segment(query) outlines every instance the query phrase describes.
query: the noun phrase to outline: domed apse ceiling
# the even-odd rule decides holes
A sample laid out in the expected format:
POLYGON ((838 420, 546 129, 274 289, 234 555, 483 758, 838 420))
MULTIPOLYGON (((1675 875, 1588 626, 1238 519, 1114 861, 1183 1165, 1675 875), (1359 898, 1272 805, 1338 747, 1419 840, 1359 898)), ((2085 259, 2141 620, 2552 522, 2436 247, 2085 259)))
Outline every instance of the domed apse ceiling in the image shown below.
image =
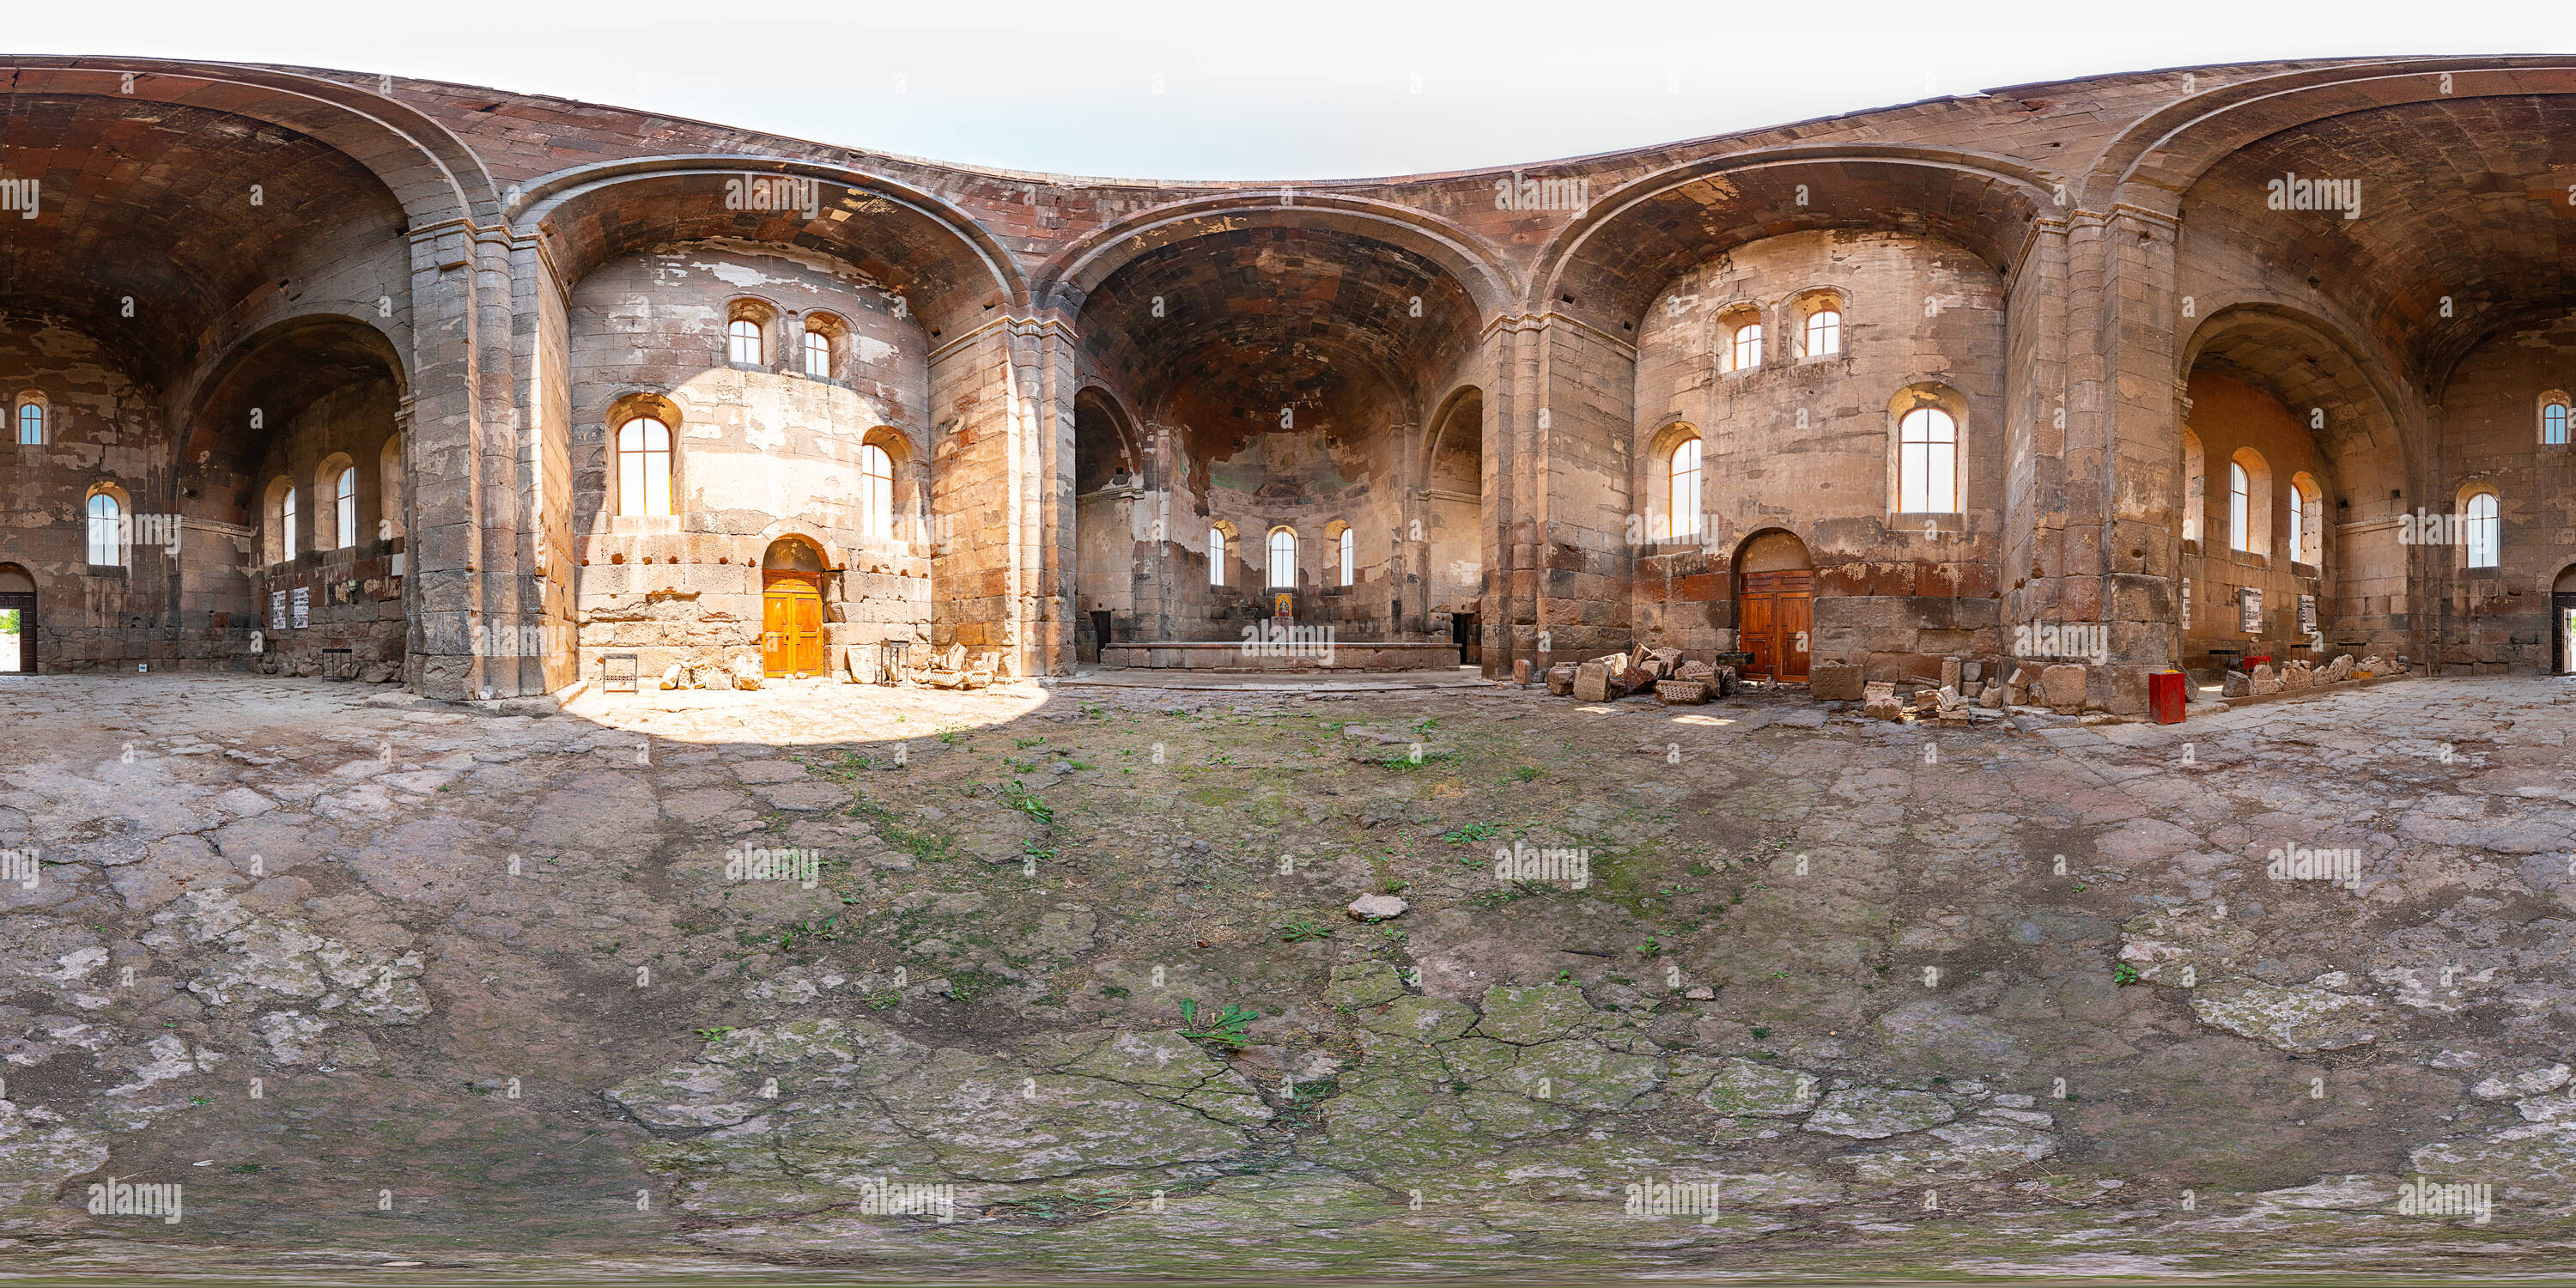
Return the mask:
MULTIPOLYGON (((230 114, 168 103, 85 95, 13 95, 0 119, 0 152, 12 177, 38 179, 42 217, 23 222, 13 213, 0 245, 0 314, 59 322, 89 335, 122 360, 138 383, 166 387, 188 369, 223 317, 256 311, 272 293, 295 294, 304 284, 280 277, 281 267, 337 245, 357 249, 399 240, 405 223, 400 206, 373 173, 343 153, 304 134, 230 114)), ((385 282, 383 292, 405 297, 407 282, 385 282)))
POLYGON ((1380 432, 1442 391, 1427 390, 1475 341, 1477 314, 1464 288, 1431 261, 1398 247, 1338 231, 1269 227, 1212 234, 1150 251, 1112 273, 1086 300, 1079 323, 1089 357, 1133 400, 1137 418, 1185 427, 1194 471, 1238 453, 1253 435, 1283 431, 1343 436, 1380 432))
POLYGON ((2481 341, 2509 325, 2576 306, 2576 206, 2569 205, 2570 184, 2576 184, 2576 104, 2559 97, 2519 96, 2433 101, 2352 113, 2273 134, 2231 155, 2193 185, 2182 207, 2185 249, 2201 238, 2274 279, 2280 293, 2295 297, 2311 287, 2333 300, 2407 366, 2410 379, 2432 386, 2481 341), (2272 210, 2272 183, 2292 177, 2354 182, 2359 216, 2347 219, 2340 210, 2272 210))

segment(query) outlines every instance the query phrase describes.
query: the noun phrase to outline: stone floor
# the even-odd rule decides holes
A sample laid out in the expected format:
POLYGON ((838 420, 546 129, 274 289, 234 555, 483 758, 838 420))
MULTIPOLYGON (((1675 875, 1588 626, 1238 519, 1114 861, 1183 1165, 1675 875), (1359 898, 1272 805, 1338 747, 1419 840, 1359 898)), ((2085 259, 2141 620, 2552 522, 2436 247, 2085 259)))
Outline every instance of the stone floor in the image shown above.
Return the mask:
POLYGON ((1880 723, 1779 690, 1695 708, 1579 703, 1498 685, 1281 691, 1013 685, 970 693, 791 683, 745 693, 586 694, 560 715, 503 715, 330 681, 191 675, 0 680, 0 1267, 286 1275, 419 1262, 418 1274, 675 1275, 788 1266, 923 1275, 2096 1275, 2518 1273, 2561 1266, 2575 1211, 2576 685, 2546 678, 2423 679, 2204 714, 2173 728, 2020 715, 1965 731, 1880 723), (180 1220, 89 1210, 109 1180, 183 1186, 180 1220), (1343 911, 1369 893, 1406 905, 1375 923, 1343 911))

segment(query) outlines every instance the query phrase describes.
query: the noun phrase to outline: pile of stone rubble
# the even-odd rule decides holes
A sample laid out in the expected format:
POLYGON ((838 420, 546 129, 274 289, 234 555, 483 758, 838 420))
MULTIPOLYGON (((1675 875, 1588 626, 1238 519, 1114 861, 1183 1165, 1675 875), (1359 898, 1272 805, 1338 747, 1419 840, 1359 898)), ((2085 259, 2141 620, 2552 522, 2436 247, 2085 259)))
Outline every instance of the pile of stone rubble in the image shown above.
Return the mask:
MULTIPOLYGON (((1585 662, 1554 665, 1543 676, 1550 694, 1591 702, 1611 701, 1637 694, 1650 694, 1666 705, 1701 705, 1713 698, 1731 696, 1739 685, 1735 667, 1683 660, 1679 649, 1638 646, 1632 652, 1608 654, 1585 662)), ((1531 664, 1525 659, 1515 661, 1515 682, 1528 684, 1531 664)))

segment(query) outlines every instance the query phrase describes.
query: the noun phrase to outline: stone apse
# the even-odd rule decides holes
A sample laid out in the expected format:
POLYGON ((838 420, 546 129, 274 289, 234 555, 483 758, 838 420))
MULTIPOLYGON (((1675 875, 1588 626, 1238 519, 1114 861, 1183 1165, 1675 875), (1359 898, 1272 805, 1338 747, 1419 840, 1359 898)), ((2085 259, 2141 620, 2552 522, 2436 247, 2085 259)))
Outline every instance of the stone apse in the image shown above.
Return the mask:
POLYGON ((2576 601, 2576 482, 2566 410, 2576 377, 2576 60, 2552 57, 2297 61, 2086 77, 1510 170, 1291 185, 1099 181, 981 172, 559 99, 351 72, 104 58, 14 58, 0 140, 1 614, 20 670, 369 668, 442 699, 553 693, 630 651, 645 665, 762 662, 764 600, 789 583, 822 600, 821 657, 888 640, 997 652, 1009 674, 1062 674, 1119 645, 1221 648, 1280 616, 1354 646, 1460 652, 1488 674, 1647 643, 1929 679, 1947 657, 2085 662, 2095 706, 2139 709, 2148 671, 2301 648, 2398 654, 2445 671, 2567 670, 2576 601))

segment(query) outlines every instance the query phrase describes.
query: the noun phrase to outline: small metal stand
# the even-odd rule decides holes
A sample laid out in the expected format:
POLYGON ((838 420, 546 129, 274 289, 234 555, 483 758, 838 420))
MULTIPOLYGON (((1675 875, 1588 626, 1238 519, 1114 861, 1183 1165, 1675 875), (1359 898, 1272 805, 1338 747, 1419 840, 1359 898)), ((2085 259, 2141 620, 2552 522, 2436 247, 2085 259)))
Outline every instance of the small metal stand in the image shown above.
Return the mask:
POLYGON ((640 671, 640 655, 633 652, 602 654, 603 670, 601 684, 602 692, 638 692, 640 671))
POLYGON ((894 638, 882 641, 879 646, 880 666, 879 684, 889 687, 899 686, 902 681, 903 660, 910 644, 910 639, 894 638))
POLYGON ((358 669, 352 648, 327 648, 320 650, 323 678, 342 681, 355 680, 358 669))

